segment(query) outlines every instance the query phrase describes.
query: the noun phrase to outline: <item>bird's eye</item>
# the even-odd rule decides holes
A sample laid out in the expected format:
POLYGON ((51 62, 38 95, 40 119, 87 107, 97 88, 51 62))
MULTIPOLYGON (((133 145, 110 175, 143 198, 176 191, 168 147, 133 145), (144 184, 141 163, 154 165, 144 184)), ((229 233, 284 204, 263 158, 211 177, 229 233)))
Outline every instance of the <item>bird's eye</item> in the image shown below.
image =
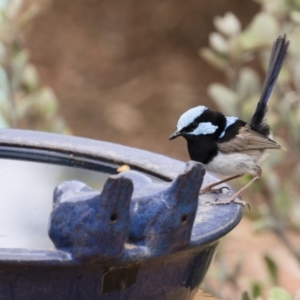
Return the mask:
POLYGON ((185 132, 190 132, 196 129, 198 126, 199 125, 198 122, 194 121, 191 123, 186 127, 184 129, 185 132))

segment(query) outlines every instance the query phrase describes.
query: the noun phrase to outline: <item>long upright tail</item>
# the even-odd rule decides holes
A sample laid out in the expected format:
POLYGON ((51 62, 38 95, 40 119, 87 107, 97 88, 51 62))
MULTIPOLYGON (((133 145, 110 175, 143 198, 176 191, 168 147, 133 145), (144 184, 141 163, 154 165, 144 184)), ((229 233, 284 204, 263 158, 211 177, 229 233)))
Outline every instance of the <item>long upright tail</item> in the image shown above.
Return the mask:
POLYGON ((264 83, 261 96, 256 108, 256 109, 251 121, 251 126, 257 131, 264 135, 268 136, 270 133, 270 126, 266 123, 264 118, 267 111, 267 104, 276 82, 282 67, 284 60, 286 56, 289 43, 286 39, 286 35, 282 36, 278 37, 276 41, 274 42, 269 63, 267 74, 264 83))

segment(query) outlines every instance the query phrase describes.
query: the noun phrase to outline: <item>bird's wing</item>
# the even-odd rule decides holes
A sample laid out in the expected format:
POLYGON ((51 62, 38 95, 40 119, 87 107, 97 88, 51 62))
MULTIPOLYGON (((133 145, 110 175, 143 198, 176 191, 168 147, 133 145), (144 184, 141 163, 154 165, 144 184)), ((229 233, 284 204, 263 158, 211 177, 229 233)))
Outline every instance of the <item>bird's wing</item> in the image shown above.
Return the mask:
POLYGON ((228 141, 222 143, 218 143, 218 147, 221 152, 226 153, 230 153, 251 150, 256 150, 275 149, 279 149, 282 147, 274 141, 267 137, 255 131, 251 130, 250 126, 248 124, 240 128, 239 132, 235 137, 228 141))

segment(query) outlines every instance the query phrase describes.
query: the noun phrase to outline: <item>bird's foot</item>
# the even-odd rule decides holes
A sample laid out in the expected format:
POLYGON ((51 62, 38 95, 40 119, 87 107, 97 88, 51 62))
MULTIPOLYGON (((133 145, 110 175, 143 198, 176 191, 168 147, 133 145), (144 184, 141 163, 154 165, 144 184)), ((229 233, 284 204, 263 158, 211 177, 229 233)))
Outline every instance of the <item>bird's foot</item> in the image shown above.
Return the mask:
POLYGON ((218 199, 215 201, 211 201, 205 202, 210 204, 213 205, 225 205, 231 203, 235 203, 243 205, 244 207, 247 206, 248 206, 248 207, 250 211, 250 206, 247 202, 237 198, 230 198, 226 199, 218 199))
POLYGON ((200 190, 199 194, 202 195, 200 194, 205 194, 209 192, 212 193, 218 194, 223 192, 223 189, 228 189, 228 190, 230 189, 226 186, 225 186, 218 188, 212 188, 209 186, 206 187, 200 190))

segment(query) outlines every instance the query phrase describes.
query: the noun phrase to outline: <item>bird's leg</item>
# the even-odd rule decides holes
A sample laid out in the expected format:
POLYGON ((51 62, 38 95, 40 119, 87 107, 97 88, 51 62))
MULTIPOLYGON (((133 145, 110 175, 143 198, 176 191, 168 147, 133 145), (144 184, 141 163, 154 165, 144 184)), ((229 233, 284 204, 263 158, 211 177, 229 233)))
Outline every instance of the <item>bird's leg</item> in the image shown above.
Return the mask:
POLYGON ((260 178, 262 172, 260 168, 258 166, 257 174, 244 186, 238 191, 231 196, 230 198, 223 200, 218 200, 214 202, 210 202, 211 204, 216 205, 222 205, 227 204, 233 202, 241 204, 244 206, 246 205, 250 208, 249 204, 246 202, 237 198, 240 194, 242 192, 248 188, 250 186, 258 179, 260 178))
POLYGON ((224 179, 215 183, 211 184, 200 190, 199 194, 204 194, 210 191, 217 193, 222 192, 223 188, 227 188, 228 187, 223 187, 216 189, 211 189, 214 187, 221 184, 229 181, 243 176, 245 174, 237 174, 239 175, 232 176, 224 179))

